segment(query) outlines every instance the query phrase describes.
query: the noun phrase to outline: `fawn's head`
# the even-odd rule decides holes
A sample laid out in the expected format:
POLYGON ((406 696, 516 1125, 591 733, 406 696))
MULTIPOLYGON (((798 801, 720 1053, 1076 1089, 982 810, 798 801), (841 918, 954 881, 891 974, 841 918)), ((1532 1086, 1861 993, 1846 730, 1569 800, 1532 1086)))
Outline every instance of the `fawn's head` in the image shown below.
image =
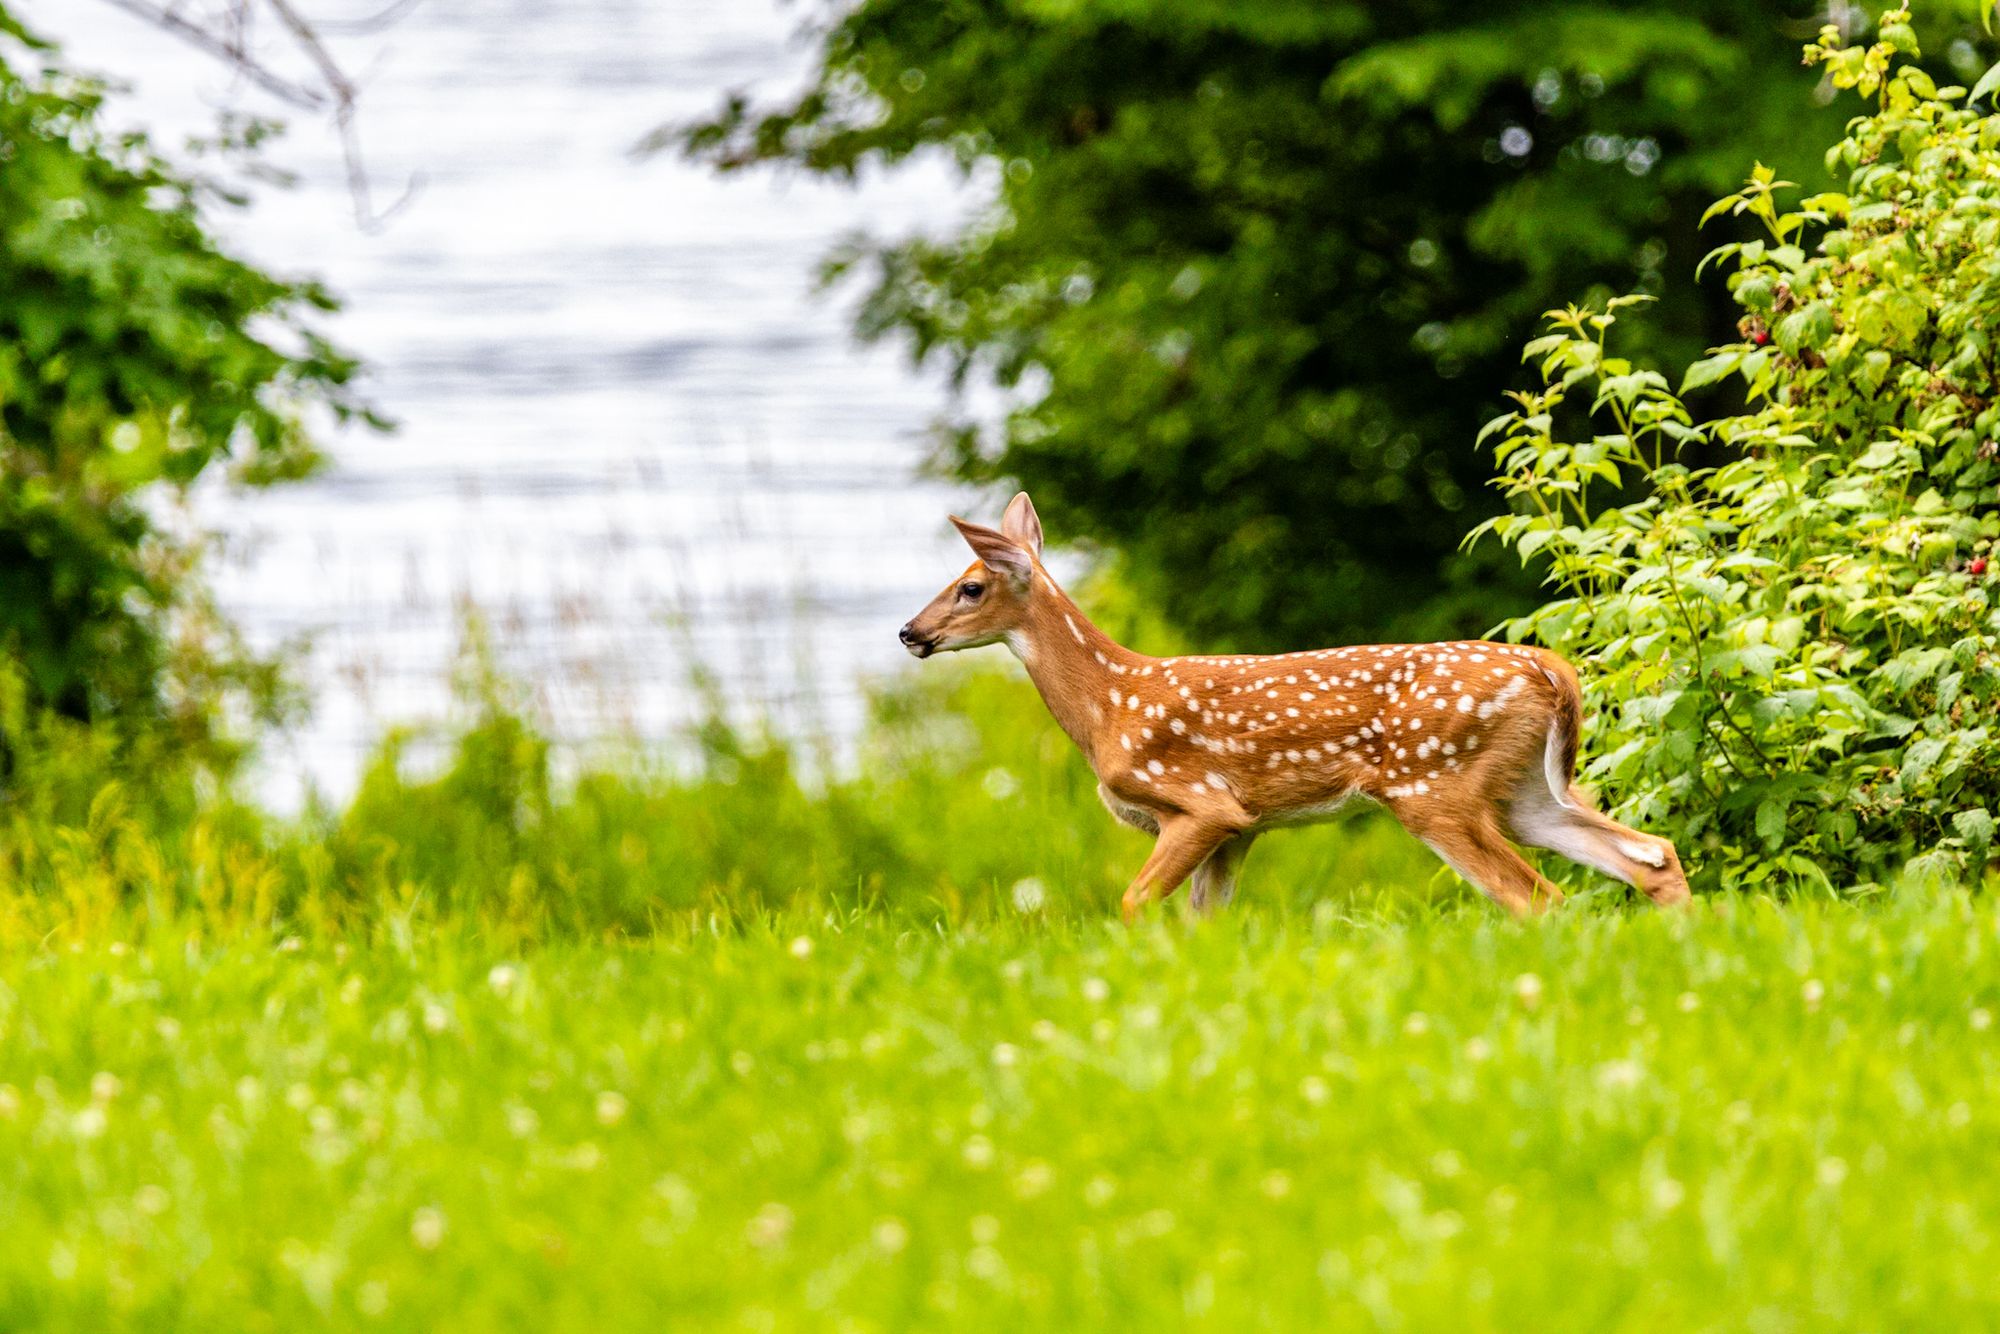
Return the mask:
POLYGON ((899 631, 899 639, 913 655, 923 659, 935 652, 977 647, 1001 641, 1024 620, 1033 593, 1037 563, 1042 545, 1042 527, 1029 497, 1024 491, 1011 500, 999 530, 950 517, 978 558, 899 631))

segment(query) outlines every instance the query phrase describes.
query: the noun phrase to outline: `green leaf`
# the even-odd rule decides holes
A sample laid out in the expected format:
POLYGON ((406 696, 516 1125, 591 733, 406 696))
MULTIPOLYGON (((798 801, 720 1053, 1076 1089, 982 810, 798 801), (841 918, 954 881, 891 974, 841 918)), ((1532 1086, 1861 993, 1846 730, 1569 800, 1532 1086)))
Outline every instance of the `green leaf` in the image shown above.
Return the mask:
POLYGON ((1984 807, 1976 807, 1956 812, 1952 818, 1952 825, 1955 831, 1975 853, 1983 853, 1991 844, 1994 831, 1994 819, 1984 807))
POLYGON ((1768 848, 1776 849, 1783 840, 1786 831, 1789 802, 1781 798, 1774 797, 1763 800, 1758 806, 1755 815, 1755 831, 1768 848))
POLYGON ((1684 375, 1680 390, 1684 394, 1719 381, 1738 369, 1742 363, 1743 349, 1726 349, 1721 352, 1691 364, 1684 375))
POLYGON ((1996 63, 1987 70, 1973 86, 1967 98, 1967 105, 1975 104, 1982 98, 1989 97, 2000 89, 2000 63, 1996 63))
POLYGON ((1944 742, 1934 738, 1925 738, 1914 743, 1907 749, 1898 778, 1905 788, 1913 787, 1933 769, 1946 750, 1944 742))

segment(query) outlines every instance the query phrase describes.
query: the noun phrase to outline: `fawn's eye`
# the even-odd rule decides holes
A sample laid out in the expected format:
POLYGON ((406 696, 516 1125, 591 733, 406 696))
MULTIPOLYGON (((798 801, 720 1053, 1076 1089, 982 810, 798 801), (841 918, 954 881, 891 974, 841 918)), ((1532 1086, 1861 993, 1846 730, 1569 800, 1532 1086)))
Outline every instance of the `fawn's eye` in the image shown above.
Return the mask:
POLYGON ((961 597, 967 600, 976 600, 982 596, 985 590, 983 584, 973 581, 968 581, 960 585, 959 592, 961 597))

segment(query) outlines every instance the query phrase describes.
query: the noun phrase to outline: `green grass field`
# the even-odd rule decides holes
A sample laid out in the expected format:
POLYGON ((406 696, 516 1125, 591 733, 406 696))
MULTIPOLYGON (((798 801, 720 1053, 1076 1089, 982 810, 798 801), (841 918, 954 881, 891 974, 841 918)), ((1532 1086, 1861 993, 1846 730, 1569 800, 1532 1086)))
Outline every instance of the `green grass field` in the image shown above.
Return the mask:
POLYGON ((1158 1327, 1789 1329, 1991 1327, 2000 1183, 1991 1171, 2000 1035, 1992 1028, 2000 918, 1989 903, 1915 895, 1863 907, 1737 901, 1683 915, 1585 908, 1521 926, 1479 907, 1245 912, 1205 925, 1170 920, 1134 931, 1072 917, 944 923, 887 914, 796 915, 751 927, 670 929, 643 943, 549 945, 522 956, 438 926, 405 943, 206 946, 169 937, 11 955, 0 970, 0 1328, 18 1329, 655 1328, 1158 1327))
POLYGON ((721 745, 697 778, 593 779, 558 792, 534 778, 532 739, 495 723, 472 732, 450 771, 422 782, 382 770, 350 810, 284 827, 243 810, 166 807, 79 775, 0 832, 0 1330, 1210 1328, 1787 1330, 1994 1327, 2000 1181, 1990 1169, 2000 1071, 2000 911, 1989 897, 1920 884, 1857 902, 1707 894, 1691 912, 1662 915, 1601 887, 1540 922, 1505 921, 1396 830, 1371 822, 1269 839, 1228 915, 1196 923, 1171 910, 1129 932, 1112 920, 1116 893, 1144 843, 1110 825, 1051 729, 995 706, 970 736, 951 710, 889 711, 858 780, 816 789, 766 754, 721 745))

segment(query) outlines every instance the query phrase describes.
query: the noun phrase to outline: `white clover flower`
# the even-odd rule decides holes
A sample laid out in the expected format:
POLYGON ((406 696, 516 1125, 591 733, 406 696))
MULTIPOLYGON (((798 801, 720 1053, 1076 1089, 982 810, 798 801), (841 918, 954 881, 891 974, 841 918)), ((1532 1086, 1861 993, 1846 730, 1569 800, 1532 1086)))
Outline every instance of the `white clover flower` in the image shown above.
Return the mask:
POLYGON ((1807 978, 1801 986, 1801 997, 1805 1006, 1809 1011, 1818 1009, 1825 995, 1825 988, 1817 978, 1807 978))
POLYGON ((813 954, 814 944, 810 937, 802 935, 793 939, 788 946, 789 952, 793 957, 802 960, 809 958, 813 954))
POLYGON ((776 1248, 787 1240, 794 1224, 794 1216, 791 1210, 781 1203, 773 1202, 764 1205, 750 1220, 746 1227, 746 1240, 753 1246, 763 1249, 776 1248))
POLYGON ((1516 978, 1514 985, 1514 992, 1517 1000, 1524 1009, 1533 1010, 1539 1005, 1544 993, 1543 981, 1535 973, 1523 973, 1516 978))
POLYGON ((411 1240, 420 1250, 433 1251, 443 1242, 447 1229, 447 1222, 444 1213, 436 1207, 424 1206, 413 1212, 410 1225, 411 1240))
POLYGON ((1085 978, 1081 986, 1081 993, 1086 1000, 1093 1003, 1101 1003, 1108 999, 1111 987, 1103 979, 1095 977, 1085 978))
POLYGON ((1005 1272, 1005 1263, 998 1251, 989 1246, 975 1245, 965 1253, 965 1264, 967 1272, 978 1278, 991 1282, 997 1282, 1005 1272))
POLYGON ((626 1098, 616 1091, 607 1090, 599 1093, 596 1099, 596 1116, 601 1125, 615 1126, 625 1118, 629 1106, 626 1098))
POLYGON ((488 985, 498 995, 505 996, 511 993, 519 982, 520 973, 514 965, 507 963, 497 963, 489 971, 487 978, 488 985))
POLYGON ((905 1249, 909 1240, 909 1229, 899 1218, 886 1217, 877 1221, 872 1230, 872 1240, 877 1249, 888 1255, 894 1255, 905 1249))
POLYGON ((1598 1070, 1598 1083, 1606 1089, 1624 1090, 1636 1087, 1642 1078, 1642 1067, 1634 1060, 1619 1060, 1606 1063, 1598 1070))
POLYGON ((1034 912, 1042 908, 1046 901, 1046 890, 1043 882, 1037 877, 1028 877, 1015 882, 1011 891, 1012 902, 1017 911, 1024 913, 1034 912))
POLYGON ((1042 1194, 1054 1183, 1054 1170, 1047 1162, 1036 1160, 1025 1165, 1017 1175, 1014 1184, 1015 1193, 1023 1199, 1033 1198, 1042 1194))
POLYGON ((1016 793, 1020 787, 1018 781, 1010 771, 1003 767, 995 767, 988 770, 981 783, 986 793, 995 800, 1004 800, 1016 793))
POLYGON ((995 1065, 1004 1068, 1008 1068, 1016 1065, 1019 1059, 1019 1050, 1013 1044, 1003 1042, 995 1044, 992 1050, 992 1059, 995 1065))

